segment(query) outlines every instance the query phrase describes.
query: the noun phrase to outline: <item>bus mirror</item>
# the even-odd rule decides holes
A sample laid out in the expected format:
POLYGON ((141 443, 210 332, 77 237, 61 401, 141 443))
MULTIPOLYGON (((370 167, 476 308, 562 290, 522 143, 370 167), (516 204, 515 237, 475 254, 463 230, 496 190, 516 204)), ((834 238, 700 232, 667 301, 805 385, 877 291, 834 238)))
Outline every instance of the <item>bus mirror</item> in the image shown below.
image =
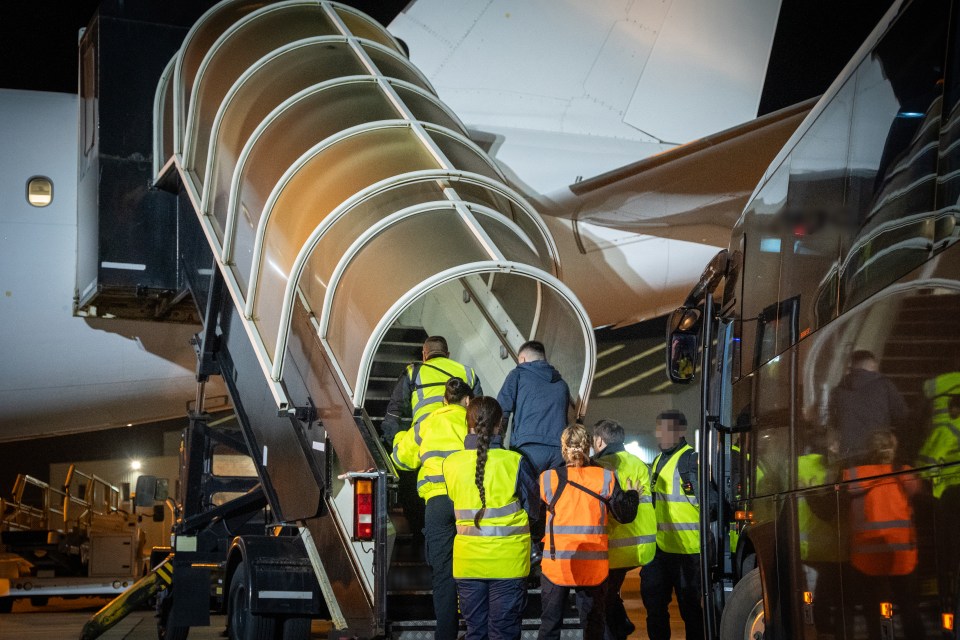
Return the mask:
POLYGON ((169 496, 169 481, 165 478, 160 478, 150 475, 142 475, 137 478, 134 502, 134 507, 153 507, 156 503, 165 501, 169 496))
POLYGON ((667 369, 671 381, 677 383, 690 383, 694 378, 695 363, 698 350, 698 340, 695 334, 675 332, 671 334, 668 355, 667 369))
POLYGON ((150 475, 142 475, 137 478, 134 500, 134 507, 153 507, 155 499, 155 494, 157 487, 157 477, 150 475))

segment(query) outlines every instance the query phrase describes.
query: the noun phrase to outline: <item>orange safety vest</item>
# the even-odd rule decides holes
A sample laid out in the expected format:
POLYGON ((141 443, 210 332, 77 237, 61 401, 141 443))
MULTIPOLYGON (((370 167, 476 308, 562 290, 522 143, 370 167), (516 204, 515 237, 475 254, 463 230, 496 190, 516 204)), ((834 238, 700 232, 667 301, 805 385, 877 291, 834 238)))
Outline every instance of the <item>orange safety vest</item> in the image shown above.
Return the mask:
POLYGON ((916 569, 918 558, 916 533, 910 501, 899 476, 883 477, 896 471, 910 467, 895 467, 891 464, 860 465, 843 471, 843 479, 852 483, 846 487, 851 497, 850 514, 851 521, 850 562, 858 570, 866 575, 879 576, 907 575, 916 569))
POLYGON ((613 471, 595 466, 583 467, 570 467, 545 471, 540 478, 541 499, 547 504, 545 548, 541 565, 542 572, 554 584, 562 586, 592 586, 600 584, 608 575, 607 501, 613 496, 615 477, 613 471))

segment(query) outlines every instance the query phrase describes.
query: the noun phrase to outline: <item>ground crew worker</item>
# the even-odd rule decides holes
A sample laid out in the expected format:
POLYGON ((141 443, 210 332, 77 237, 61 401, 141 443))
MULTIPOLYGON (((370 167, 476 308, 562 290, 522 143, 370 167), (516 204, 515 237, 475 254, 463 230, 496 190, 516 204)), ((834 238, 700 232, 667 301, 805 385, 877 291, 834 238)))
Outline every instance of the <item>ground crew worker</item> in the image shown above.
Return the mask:
POLYGON ((960 561, 960 545, 956 545, 956 533, 960 528, 960 468, 953 463, 960 462, 960 372, 944 374, 926 382, 923 391, 932 401, 932 429, 921 448, 917 460, 917 466, 946 465, 929 474, 932 485, 932 494, 935 499, 936 535, 938 554, 938 580, 942 611, 950 612, 956 601, 957 584, 956 569, 960 561), (938 405, 945 401, 946 409, 942 411, 938 405), (951 383, 951 379, 957 382, 957 389, 951 383))
POLYGON ((561 434, 561 450, 566 466, 546 471, 540 477, 540 495, 547 508, 541 583, 542 612, 538 640, 559 640, 566 600, 572 588, 576 594, 576 602, 584 640, 603 640, 604 630, 606 580, 608 573, 607 507, 612 516, 620 522, 632 522, 636 516, 640 496, 631 482, 625 483, 623 491, 613 471, 589 464, 590 443, 585 427, 575 424, 567 427, 561 434))
POLYGON ((624 449, 624 431, 622 425, 615 420, 603 419, 595 424, 592 431, 593 448, 596 453, 594 461, 597 465, 613 470, 618 481, 623 485, 628 483, 637 488, 639 495, 639 503, 637 515, 633 522, 623 524, 610 519, 607 524, 609 569, 606 604, 606 640, 625 640, 635 629, 626 612, 620 593, 627 572, 650 562, 655 554, 657 525, 650 489, 649 470, 644 462, 624 449))
MULTIPOLYGON (((842 627, 842 611, 838 605, 842 600, 839 581, 835 580, 832 575, 839 562, 846 560, 841 554, 836 522, 836 499, 833 492, 805 491, 797 499, 797 522, 801 561, 804 566, 807 590, 813 593, 813 622, 818 633, 829 634, 842 627)), ((836 480, 835 463, 839 450, 839 442, 833 432, 827 431, 816 438, 813 450, 797 458, 797 488, 802 489, 824 486, 836 480)))
MULTIPOLYGON (((909 470, 909 466, 892 464, 896 456, 897 439, 890 431, 874 433, 870 438, 870 464, 863 464, 842 470, 846 493, 850 499, 850 564, 853 568, 854 586, 852 592, 861 598, 869 639, 878 640, 882 637, 880 602, 895 602, 905 630, 917 630, 922 636, 923 622, 918 609, 915 571, 918 561, 918 550, 911 498, 920 490, 918 478, 894 473, 909 470)), ((848 621, 848 629, 852 638, 852 624, 848 621)))
POLYGON ((681 615, 684 621, 687 638, 703 638, 703 616, 700 602, 699 529, 700 512, 696 453, 685 439, 687 421, 682 411, 670 410, 658 415, 656 421, 656 435, 661 451, 652 464, 652 491, 657 521, 657 547, 654 558, 641 572, 641 596, 647 612, 647 631, 651 640, 668 640, 671 636, 668 607, 675 590, 681 615))
POLYGON ((467 410, 468 433, 464 450, 452 454, 443 462, 443 475, 454 510, 457 530, 453 551, 453 575, 456 581, 461 611, 466 623, 466 640, 520 640, 523 613, 526 602, 526 579, 530 570, 530 541, 529 522, 539 504, 535 476, 528 462, 518 453, 503 449, 501 433, 502 410, 494 397, 473 398, 467 410))
MULTIPOLYGON (((413 436, 418 439, 421 421, 431 412, 443 406, 444 386, 448 379, 457 377, 465 381, 472 390, 474 396, 482 394, 479 378, 472 368, 450 359, 446 340, 441 336, 432 336, 425 340, 422 347, 423 362, 410 363, 398 379, 391 396, 381 428, 384 445, 388 450, 393 446, 396 434, 412 425, 413 436)), ((418 497, 413 474, 405 472, 402 466, 399 476, 398 497, 411 530, 421 530, 424 525, 424 504, 418 497)))
POLYGON ((456 588, 452 571, 452 555, 456 528, 452 502, 447 495, 442 470, 443 461, 448 455, 463 449, 467 431, 466 408, 473 394, 469 385, 458 377, 451 377, 445 384, 444 405, 425 418, 416 430, 412 429, 397 434, 391 457, 398 468, 410 471, 420 467, 417 479, 417 491, 426 503, 424 531, 427 561, 432 571, 433 600, 437 625, 435 636, 437 640, 456 640, 458 627, 456 588))
POLYGON ((391 396, 382 425, 384 440, 388 445, 392 443, 397 432, 406 430, 411 423, 417 433, 421 422, 432 411, 442 406, 444 395, 444 385, 449 378, 458 377, 465 381, 471 389, 474 396, 483 395, 479 378, 473 368, 450 359, 447 342, 443 336, 432 336, 425 340, 422 347, 423 362, 410 363, 398 379, 391 396))

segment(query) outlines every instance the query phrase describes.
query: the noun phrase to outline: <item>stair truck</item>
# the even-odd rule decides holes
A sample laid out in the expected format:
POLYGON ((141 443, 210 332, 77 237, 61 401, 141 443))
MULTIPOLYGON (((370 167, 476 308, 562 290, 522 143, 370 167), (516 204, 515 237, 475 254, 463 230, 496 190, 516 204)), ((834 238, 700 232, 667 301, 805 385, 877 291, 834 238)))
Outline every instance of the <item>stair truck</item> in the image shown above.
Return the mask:
POLYGON ((307 637, 310 617, 328 617, 340 637, 399 636, 431 631, 429 577, 404 516, 391 506, 398 476, 371 420, 382 410, 382 390, 410 358, 404 346, 432 333, 446 336, 454 357, 475 367, 488 393, 497 391, 524 340, 540 339, 571 388, 573 412, 582 417, 593 373, 596 346, 589 316, 562 279, 557 247, 541 218, 479 147, 389 33, 366 15, 336 2, 227 0, 210 8, 182 35, 183 14, 159 4, 134 11, 120 3, 104 3, 81 40, 81 227, 95 227, 99 245, 80 248, 100 262, 89 269, 96 286, 78 287, 77 308, 112 314, 197 319, 203 327, 196 339, 198 394, 185 442, 186 457, 172 552, 172 587, 162 590, 161 637, 183 637, 191 626, 208 624, 210 596, 226 609, 232 638, 307 637), (207 456, 215 437, 251 455, 259 484, 232 502, 213 505, 203 484, 217 481, 207 456), (235 437, 208 428, 203 410, 205 381, 220 375, 230 394, 239 428, 235 437), (154 115, 149 147, 137 153, 135 125, 143 113, 120 117, 146 101, 133 90, 154 72, 155 88, 145 106, 154 115), (158 62, 155 55, 178 36, 183 38, 172 57, 158 62), (102 268, 106 260, 138 264, 127 272, 102 268), (232 526, 234 520, 259 530, 259 536, 232 526))

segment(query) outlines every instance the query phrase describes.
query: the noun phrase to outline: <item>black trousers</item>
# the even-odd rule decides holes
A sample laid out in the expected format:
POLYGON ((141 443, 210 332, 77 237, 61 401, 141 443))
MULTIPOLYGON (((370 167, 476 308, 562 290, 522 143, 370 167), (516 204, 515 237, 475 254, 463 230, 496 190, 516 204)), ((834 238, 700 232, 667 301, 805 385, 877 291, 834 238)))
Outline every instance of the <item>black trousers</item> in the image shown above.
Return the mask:
POLYGON ((611 568, 607 579, 606 610, 606 621, 605 640, 624 640, 636 629, 626 612, 620 592, 627 573, 632 568, 611 568))
POLYGON ((538 635, 538 640, 556 640, 560 638, 563 615, 567 599, 571 590, 575 591, 576 604, 584 640, 603 640, 605 627, 605 599, 607 588, 606 580, 598 585, 586 587, 575 587, 555 585, 545 575, 541 575, 541 624, 538 635))
POLYGON ((432 572, 433 601, 436 620, 435 640, 456 640, 458 632, 458 611, 457 588, 452 572, 453 545, 456 534, 455 516, 452 501, 445 495, 431 497, 426 503, 424 532, 426 549, 426 558, 432 572))
POLYGON ((652 561, 643 567, 641 574, 641 597, 647 612, 647 630, 650 640, 669 640, 671 636, 668 607, 671 601, 673 592, 676 592, 680 613, 685 625, 686 637, 691 639, 703 637, 703 616, 700 599, 700 564, 699 554, 677 554, 665 552, 658 548, 652 561))

